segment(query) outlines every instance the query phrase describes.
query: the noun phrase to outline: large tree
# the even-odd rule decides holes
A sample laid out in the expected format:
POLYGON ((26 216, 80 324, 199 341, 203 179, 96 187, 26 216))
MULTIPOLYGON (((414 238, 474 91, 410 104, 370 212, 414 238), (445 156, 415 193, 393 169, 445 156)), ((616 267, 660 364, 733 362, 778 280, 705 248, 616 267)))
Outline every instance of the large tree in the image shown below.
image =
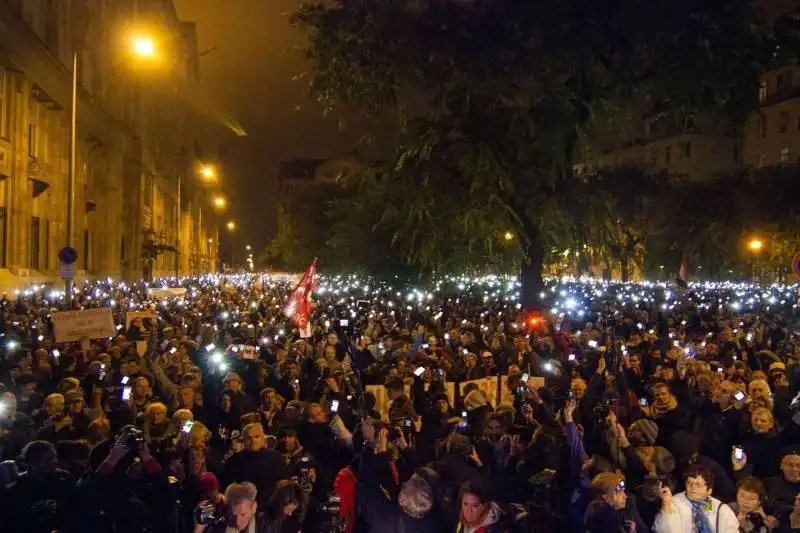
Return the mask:
POLYGON ((399 180, 403 185, 398 212, 387 215, 399 232, 395 239, 411 261, 435 263, 443 240, 464 237, 454 227, 511 230, 522 257, 523 304, 536 308, 542 271, 547 252, 579 242, 581 232, 573 229, 569 189, 575 185, 574 165, 600 111, 638 97, 673 113, 691 113, 713 108, 717 114, 739 120, 748 115, 755 101, 759 70, 768 54, 748 0, 619 0, 612 2, 585 0, 323 0, 305 3, 295 17, 310 33, 307 54, 313 65, 311 89, 326 105, 355 105, 378 117, 386 110, 400 110, 402 133, 391 157, 386 159, 379 179, 399 180), (442 216, 456 211, 463 220, 442 216))

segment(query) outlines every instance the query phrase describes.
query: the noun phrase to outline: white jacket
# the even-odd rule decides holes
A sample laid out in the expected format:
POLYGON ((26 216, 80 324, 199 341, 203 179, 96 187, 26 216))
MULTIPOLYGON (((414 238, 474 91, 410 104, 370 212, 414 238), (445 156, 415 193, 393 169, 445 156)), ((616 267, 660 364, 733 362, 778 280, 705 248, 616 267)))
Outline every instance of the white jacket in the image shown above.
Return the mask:
MULTIPOLYGON (((656 517, 653 528, 656 533, 693 533, 692 520, 692 505, 684 492, 672 496, 673 510, 669 515, 662 509, 656 517)), ((715 498, 711 498, 712 509, 705 512, 713 533, 739 533, 739 522, 733 510, 727 505, 715 498)))

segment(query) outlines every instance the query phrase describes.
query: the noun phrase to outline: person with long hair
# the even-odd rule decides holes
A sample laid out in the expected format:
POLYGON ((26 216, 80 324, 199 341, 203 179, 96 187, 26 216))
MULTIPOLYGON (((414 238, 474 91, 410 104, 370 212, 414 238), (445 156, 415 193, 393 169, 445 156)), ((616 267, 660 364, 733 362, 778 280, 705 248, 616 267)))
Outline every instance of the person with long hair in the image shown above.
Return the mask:
POLYGON ((307 506, 307 497, 298 482, 286 480, 278 483, 277 488, 267 507, 265 525, 261 533, 298 533, 302 530, 307 506))

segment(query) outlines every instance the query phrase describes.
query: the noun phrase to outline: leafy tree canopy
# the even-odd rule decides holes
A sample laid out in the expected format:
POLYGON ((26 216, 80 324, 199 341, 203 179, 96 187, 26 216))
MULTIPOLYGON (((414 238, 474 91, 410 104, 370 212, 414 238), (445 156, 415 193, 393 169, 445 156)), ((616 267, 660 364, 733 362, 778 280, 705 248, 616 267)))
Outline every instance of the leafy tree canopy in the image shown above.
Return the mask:
MULTIPOLYGON (((307 54, 314 68, 310 88, 325 105, 354 104, 369 113, 387 109, 400 110, 402 133, 391 157, 385 159, 367 186, 400 192, 389 205, 372 203, 372 209, 385 210, 381 220, 406 260, 421 265, 446 265, 452 251, 478 243, 484 247, 499 231, 510 230, 523 260, 523 304, 534 307, 541 280, 541 269, 549 250, 585 238, 584 217, 574 217, 570 200, 579 182, 572 169, 600 111, 638 96, 678 114, 710 109, 733 120, 742 120, 754 107, 759 71, 776 58, 773 35, 763 32, 748 0, 619 0, 611 3, 584 0, 326 0, 306 3, 294 18, 310 32, 307 54)), ((367 197, 377 201, 387 195, 378 192, 367 197)))

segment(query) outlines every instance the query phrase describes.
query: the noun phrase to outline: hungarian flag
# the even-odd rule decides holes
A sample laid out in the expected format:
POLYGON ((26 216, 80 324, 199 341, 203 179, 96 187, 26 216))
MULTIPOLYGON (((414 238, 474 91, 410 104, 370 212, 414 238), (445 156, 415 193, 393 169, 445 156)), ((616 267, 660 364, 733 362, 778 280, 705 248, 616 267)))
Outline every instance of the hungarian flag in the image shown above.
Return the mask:
POLYGON ((309 324, 311 308, 310 303, 310 298, 317 285, 316 259, 314 259, 287 300, 283 308, 282 312, 291 322, 295 326, 302 330, 306 328, 309 324))

